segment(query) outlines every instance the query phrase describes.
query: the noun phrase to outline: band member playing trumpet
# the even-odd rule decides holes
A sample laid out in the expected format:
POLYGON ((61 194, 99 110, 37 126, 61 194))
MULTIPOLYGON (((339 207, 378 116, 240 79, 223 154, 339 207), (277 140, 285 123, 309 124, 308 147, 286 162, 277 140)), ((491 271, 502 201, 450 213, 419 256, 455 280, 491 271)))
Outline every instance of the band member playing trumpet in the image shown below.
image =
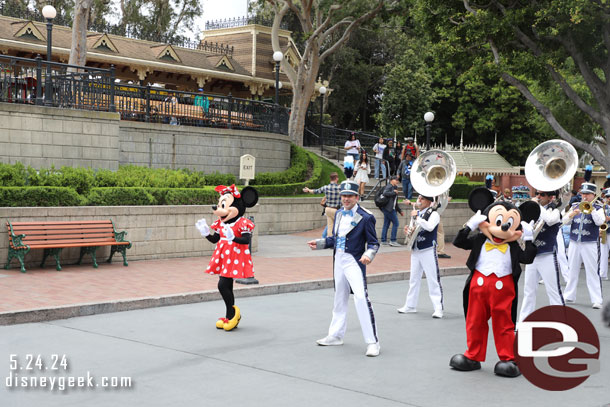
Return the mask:
POLYGON ((416 209, 411 211, 413 222, 404 228, 406 234, 417 233, 413 245, 411 255, 411 268, 408 292, 405 305, 398 309, 398 313, 415 313, 419 295, 422 273, 426 274, 430 299, 434 307, 433 318, 443 318, 443 298, 436 250, 437 242, 437 231, 441 216, 431 207, 434 199, 420 194, 414 205, 416 209), (414 230, 418 227, 418 231, 414 230))
POLYGON ((527 264, 525 268, 524 295, 518 321, 522 322, 535 309, 537 284, 541 277, 544 282, 550 305, 565 305, 560 286, 560 272, 558 257, 558 250, 557 235, 562 224, 560 220, 560 211, 555 207, 557 191, 547 192, 538 191, 533 201, 540 203, 540 217, 536 226, 541 225, 539 233, 534 238, 534 244, 537 248, 537 253, 533 263, 527 264))
POLYGON ((599 226, 606 222, 604 212, 601 206, 593 202, 597 191, 597 185, 586 182, 581 185, 580 193, 582 197, 581 204, 574 204, 564 218, 564 224, 571 224, 570 237, 570 242, 568 250, 569 274, 564 296, 566 302, 574 302, 576 298, 578 280, 581 264, 584 263, 587 285, 593 309, 598 309, 602 308, 602 300, 601 281, 599 271, 600 244, 599 239, 599 226))

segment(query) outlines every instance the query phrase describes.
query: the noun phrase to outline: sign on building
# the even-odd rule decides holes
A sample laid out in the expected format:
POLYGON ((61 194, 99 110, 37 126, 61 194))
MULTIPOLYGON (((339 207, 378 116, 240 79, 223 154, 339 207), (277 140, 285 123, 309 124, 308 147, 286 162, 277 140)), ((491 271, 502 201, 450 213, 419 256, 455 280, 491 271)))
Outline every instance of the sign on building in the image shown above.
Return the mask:
POLYGON ((240 173, 239 177, 246 180, 245 185, 248 185, 250 180, 255 178, 255 157, 249 154, 246 154, 240 157, 240 173))

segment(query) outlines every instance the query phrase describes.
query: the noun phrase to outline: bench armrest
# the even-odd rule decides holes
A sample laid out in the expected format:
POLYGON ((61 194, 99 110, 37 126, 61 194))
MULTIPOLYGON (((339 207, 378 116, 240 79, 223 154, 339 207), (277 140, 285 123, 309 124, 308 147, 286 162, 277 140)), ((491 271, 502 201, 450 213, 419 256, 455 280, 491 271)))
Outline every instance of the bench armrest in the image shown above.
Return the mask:
POLYGON ((127 231, 125 231, 117 232, 113 221, 112 222, 114 235, 116 242, 125 242, 129 243, 129 247, 131 247, 131 242, 127 240, 125 240, 125 236, 127 235, 127 231))
POLYGON ((27 236, 24 234, 15 235, 13 231, 13 227, 11 223, 7 222, 9 227, 9 231, 11 239, 11 244, 15 250, 16 249, 22 248, 24 247, 29 249, 28 245, 23 244, 22 240, 27 236))

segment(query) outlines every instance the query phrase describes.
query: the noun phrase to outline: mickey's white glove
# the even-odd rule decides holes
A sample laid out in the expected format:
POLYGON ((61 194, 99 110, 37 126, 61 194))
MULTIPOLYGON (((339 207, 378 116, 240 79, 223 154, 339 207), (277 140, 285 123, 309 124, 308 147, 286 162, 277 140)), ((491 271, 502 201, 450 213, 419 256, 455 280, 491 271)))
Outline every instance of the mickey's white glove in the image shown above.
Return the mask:
POLYGON ((197 229, 198 229, 202 236, 202 237, 206 237, 210 234, 210 230, 209 226, 208 226, 205 218, 198 220, 195 225, 197 229))
POLYGON ((533 239, 533 229, 535 221, 533 220, 528 223, 524 221, 521 222, 522 230, 523 234, 522 234, 524 242, 525 241, 532 241, 533 239))
POLYGON ((482 215, 480 210, 479 210, 466 222, 466 226, 467 226, 472 230, 474 230, 478 228, 478 227, 482 222, 487 220, 487 216, 486 215, 482 215))
POLYGON ((232 242, 235 237, 234 233, 230 225, 224 223, 223 228, 224 235, 227 241, 232 242))

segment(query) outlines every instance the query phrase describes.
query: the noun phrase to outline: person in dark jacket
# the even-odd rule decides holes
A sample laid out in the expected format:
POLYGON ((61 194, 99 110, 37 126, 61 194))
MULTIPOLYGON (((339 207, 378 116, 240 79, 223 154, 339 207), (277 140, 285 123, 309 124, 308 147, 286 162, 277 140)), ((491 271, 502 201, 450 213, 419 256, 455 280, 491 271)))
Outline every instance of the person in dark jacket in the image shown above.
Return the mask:
POLYGON ((388 140, 387 145, 383 152, 383 159, 384 159, 388 162, 390 169, 390 175, 395 175, 396 171, 396 162, 395 162, 397 154, 394 145, 393 140, 388 140))
POLYGON ((383 195, 389 198, 388 203, 381 210, 384 216, 384 221, 382 229, 381 240, 381 245, 387 245, 387 233, 390 223, 392 223, 392 228, 389 246, 398 247, 402 246, 397 241, 397 233, 399 221, 397 215, 397 211, 403 217, 403 213, 398 204, 398 195, 397 191, 399 182, 397 175, 390 178, 390 183, 384 187, 383 195))

